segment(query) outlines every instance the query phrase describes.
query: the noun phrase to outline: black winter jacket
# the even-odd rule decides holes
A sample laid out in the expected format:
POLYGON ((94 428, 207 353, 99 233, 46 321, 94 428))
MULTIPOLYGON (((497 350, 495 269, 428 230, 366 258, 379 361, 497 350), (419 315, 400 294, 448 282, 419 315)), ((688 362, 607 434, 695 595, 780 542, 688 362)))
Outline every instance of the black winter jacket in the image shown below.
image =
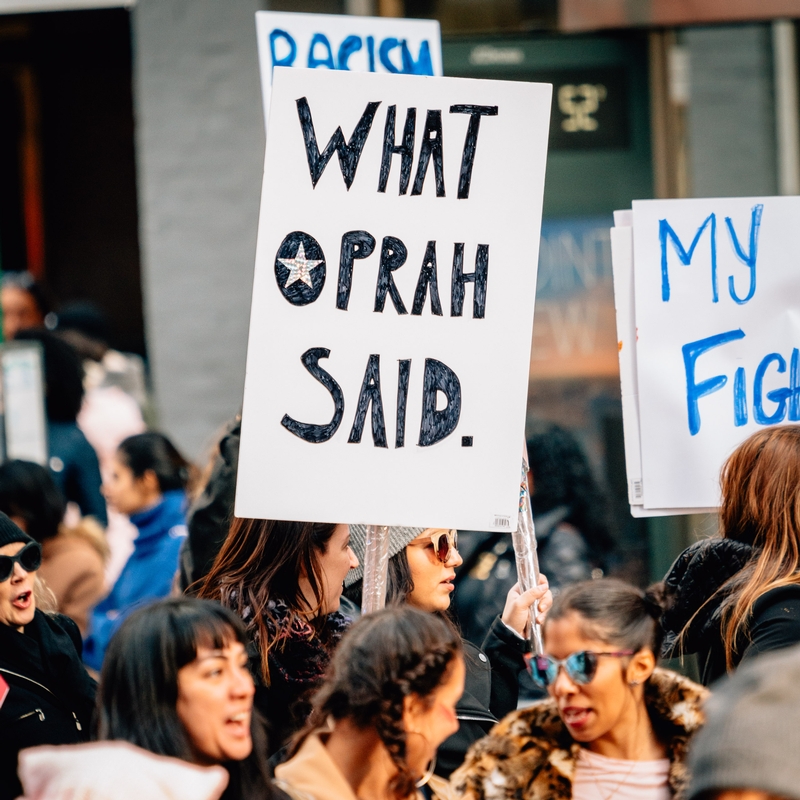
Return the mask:
POLYGON ((438 748, 435 773, 446 779, 463 762, 469 747, 476 741, 484 737, 497 721, 516 709, 519 695, 519 675, 526 668, 524 654, 530 650, 529 642, 517 635, 505 625, 498 615, 492 624, 480 649, 468 641, 463 641, 466 667, 465 690, 455 710, 459 721, 459 730, 438 748))
MULTIPOLYGON (((662 655, 669 657, 697 653, 702 681, 707 685, 726 674, 726 661, 721 632, 722 615, 736 588, 746 576, 751 562, 758 553, 750 545, 725 538, 714 538, 694 543, 679 556, 664 580, 666 609, 661 621, 666 632, 662 655), (688 624, 685 635, 680 634, 688 624)), ((766 592, 754 603, 746 634, 737 646, 733 661, 734 666, 761 653, 780 649, 800 643, 800 585, 789 585, 766 592)))
MULTIPOLYGON (((268 754, 271 758, 282 750, 294 734, 303 727, 311 710, 311 697, 322 681, 333 653, 351 621, 338 611, 326 616, 322 625, 296 621, 293 625, 283 620, 276 630, 268 621, 271 638, 275 643, 268 656, 269 681, 264 679, 260 649, 253 625, 249 625, 251 639, 248 645, 249 667, 256 686, 254 705, 267 724, 268 742, 268 754)), ((272 610, 279 620, 288 614, 285 604, 272 602, 272 610)), ((276 764, 283 758, 279 755, 276 764)))
POLYGON ((191 585, 203 579, 208 573, 227 536, 233 517, 241 427, 241 416, 237 415, 229 424, 219 443, 218 452, 208 482, 200 495, 191 506, 187 515, 188 535, 181 548, 179 572, 179 586, 183 592, 191 585))
POLYGON ((0 623, 0 677, 8 688, 7 695, 5 686, 0 681, 0 800, 12 800, 23 793, 16 774, 18 753, 22 749, 44 744, 70 744, 88 741, 97 683, 87 673, 80 659, 81 639, 76 623, 62 615, 48 615, 36 610, 34 620, 21 633, 7 625, 0 623))

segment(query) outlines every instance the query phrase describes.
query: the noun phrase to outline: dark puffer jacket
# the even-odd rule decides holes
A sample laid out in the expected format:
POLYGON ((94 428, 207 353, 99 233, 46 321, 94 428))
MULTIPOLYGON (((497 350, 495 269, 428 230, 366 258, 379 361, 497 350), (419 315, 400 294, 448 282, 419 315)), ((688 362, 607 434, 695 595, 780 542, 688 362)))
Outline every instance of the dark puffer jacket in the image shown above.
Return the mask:
POLYGON ((80 660, 81 640, 77 625, 70 619, 61 615, 49 616, 37 610, 33 620, 21 633, 7 625, 0 624, 0 745, 0 800, 12 800, 22 794, 22 790, 16 774, 18 752, 25 748, 46 744, 70 744, 88 741, 96 687, 80 660))
MULTIPOLYGON (((665 631, 663 655, 668 657, 697 653, 703 683, 707 685, 727 673, 721 630, 723 614, 735 597, 736 590, 747 578, 758 551, 747 544, 724 538, 712 538, 695 543, 685 550, 674 563, 664 581, 666 609, 661 621, 665 631)), ((734 666, 761 653, 784 648, 800 642, 800 585, 795 584, 774 589, 765 593, 754 603, 746 634, 737 644, 733 660, 734 666)))
POLYGON ((225 433, 219 442, 217 455, 208 481, 200 496, 196 498, 187 515, 188 538, 184 542, 181 550, 179 574, 179 585, 182 591, 193 585, 195 590, 198 584, 208 573, 228 533, 233 517, 241 428, 241 415, 237 415, 228 425, 225 433))
POLYGON ((524 654, 530 650, 529 642, 517 635, 505 625, 498 615, 494 621, 480 649, 468 641, 463 641, 466 671, 464 692, 456 707, 459 730, 438 748, 435 773, 446 779, 462 763, 469 747, 488 733, 495 723, 517 707, 519 692, 519 675, 525 668, 524 654))

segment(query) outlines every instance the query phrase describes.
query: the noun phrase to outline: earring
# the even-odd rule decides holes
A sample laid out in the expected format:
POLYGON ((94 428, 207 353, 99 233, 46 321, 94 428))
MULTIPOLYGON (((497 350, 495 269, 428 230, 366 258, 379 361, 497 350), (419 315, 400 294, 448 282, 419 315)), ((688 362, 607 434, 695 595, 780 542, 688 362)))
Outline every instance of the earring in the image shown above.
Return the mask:
POLYGON ((421 788, 427 784, 430 780, 433 775, 435 769, 436 763, 436 755, 434 755, 424 775, 415 784, 417 788, 421 788))
POLYGON ((641 681, 635 680, 629 682, 629 685, 633 687, 640 685, 641 681))

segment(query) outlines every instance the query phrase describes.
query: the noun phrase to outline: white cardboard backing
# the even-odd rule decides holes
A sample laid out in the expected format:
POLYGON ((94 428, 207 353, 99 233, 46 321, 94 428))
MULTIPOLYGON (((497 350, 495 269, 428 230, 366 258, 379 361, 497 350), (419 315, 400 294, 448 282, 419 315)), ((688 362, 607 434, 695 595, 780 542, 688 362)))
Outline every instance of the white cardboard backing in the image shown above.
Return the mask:
POLYGON ((275 72, 262 197, 251 316, 236 507, 237 516, 356 523, 512 530, 518 510, 519 450, 524 428, 551 91, 551 85, 277 68, 275 72), (351 148, 343 162, 353 164, 352 133, 374 113, 348 191, 338 156, 333 154, 314 187, 300 117, 311 118, 319 152, 340 126, 351 148), (395 114, 395 140, 402 141, 410 109, 416 109, 416 126, 406 192, 401 194, 403 156, 392 155, 384 192, 379 191, 387 117, 395 114), (453 281, 454 261, 464 274, 485 273, 485 305, 476 297, 476 282, 453 281), (461 316, 454 316, 452 286, 465 290, 461 316), (467 192, 464 185, 465 144, 471 129, 473 144, 465 149, 472 168, 467 192), (437 182, 437 144, 442 144, 442 171, 437 182), (379 379, 382 415, 376 411, 379 379), (461 409, 454 424, 457 395, 461 409), (436 281, 439 303, 432 301, 436 281))
POLYGON ((389 74, 413 74, 439 76, 443 75, 440 25, 437 20, 420 20, 397 18, 295 13, 291 12, 259 11, 256 16, 260 68, 265 121, 268 117, 272 87, 273 70, 276 66, 343 70, 389 74))

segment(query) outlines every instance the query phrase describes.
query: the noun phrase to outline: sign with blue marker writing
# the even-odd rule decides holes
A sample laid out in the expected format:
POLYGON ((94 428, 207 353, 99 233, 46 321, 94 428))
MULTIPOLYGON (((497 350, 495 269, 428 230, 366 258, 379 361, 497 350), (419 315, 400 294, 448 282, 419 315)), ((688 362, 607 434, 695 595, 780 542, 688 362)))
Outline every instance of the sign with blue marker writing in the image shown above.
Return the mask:
POLYGON ((253 293, 235 514, 246 517, 511 531, 515 527, 519 497, 519 445, 524 429, 551 93, 550 85, 276 68, 270 114, 253 293))
POLYGON ((264 110, 266 119, 269 110, 274 67, 292 67, 386 74, 408 74, 438 76, 443 75, 440 25, 438 21, 395 18, 316 14, 269 11, 255 12, 264 110))
POLYGON ((760 427, 800 421, 800 238, 796 235, 800 216, 800 197, 698 199, 633 202, 636 345, 642 464, 643 508, 705 508, 719 505, 719 469, 735 447, 760 427))

